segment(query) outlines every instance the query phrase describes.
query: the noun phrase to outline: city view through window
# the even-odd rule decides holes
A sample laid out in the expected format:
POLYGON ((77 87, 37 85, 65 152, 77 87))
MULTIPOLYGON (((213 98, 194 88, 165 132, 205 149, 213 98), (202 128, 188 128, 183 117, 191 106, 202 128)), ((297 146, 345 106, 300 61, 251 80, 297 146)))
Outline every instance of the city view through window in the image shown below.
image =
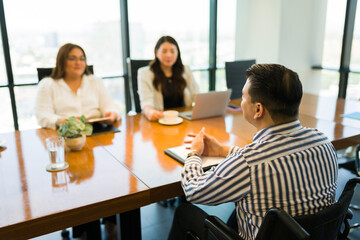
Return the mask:
MULTIPOLYGON (((102 78, 115 101, 125 109, 121 26, 120 19, 120 6, 118 0, 82 0, 72 1, 68 0, 58 1, 34 0, 30 1, 20 0, 16 1, 4 0, 5 15, 10 51, 12 71, 15 84, 35 84, 30 86, 19 86, 14 88, 19 125, 20 129, 38 128, 34 114, 34 104, 38 83, 36 68, 41 67, 53 67, 58 49, 64 44, 70 42, 82 46, 86 52, 88 64, 93 65, 95 75, 102 78)), ((178 1, 156 0, 151 1, 141 0, 130 0, 128 4, 130 51, 131 59, 152 59, 154 55, 154 45, 159 37, 165 35, 171 35, 179 42, 183 63, 190 66, 202 92, 209 91, 209 30, 210 8, 208 0, 193 1, 189 0, 178 1)), ((216 90, 222 90, 226 88, 225 79, 224 62, 235 60, 236 0, 218 1, 217 16, 217 59, 216 90)), ((328 0, 322 66, 335 69, 339 68, 346 6, 346 0, 328 0)), ((356 53, 360 51, 360 22, 359 11, 357 11, 352 48, 350 71, 347 92, 347 98, 354 99, 360 99, 360 56, 356 53)), ((14 129, 9 89, 3 86, 0 90, 0 106, 2 113, 0 120, 0 132, 13 131, 14 129)), ((338 96, 339 71, 321 70, 321 95, 338 96)), ((7 85, 7 79, 3 49, 1 45, 0 54, 0 85, 7 85)))
MULTIPOLYGON (((121 37, 120 14, 119 0, 82 0, 74 1, 66 0, 57 2, 44 0, 20 1, 4 0, 5 17, 10 49, 11 63, 15 84, 34 84, 38 83, 36 67, 54 67, 58 49, 64 44, 69 42, 77 44, 83 47, 87 55, 87 63, 94 66, 94 74, 102 79, 115 101, 124 108, 124 86, 121 37), (86 11, 83 10, 86 5, 86 11)), ((158 38, 163 35, 171 35, 177 40, 180 46, 183 63, 194 69, 205 69, 201 71, 194 71, 194 76, 200 85, 201 91, 208 91, 209 37, 209 0, 196 1, 186 0, 174 3, 164 0, 145 1, 141 0, 128 1, 128 6, 130 41, 130 56, 135 59, 152 59, 154 55, 154 47, 158 38)), ((218 24, 221 28, 218 33, 218 52, 218 60, 220 65, 224 65, 224 61, 234 61, 235 29, 235 12, 236 1, 232 0, 224 4, 218 3, 218 14, 222 20, 218 19, 218 24)), ((15 86, 16 105, 20 130, 38 127, 34 114, 34 105, 37 86, 15 86)), ((14 130, 9 92, 7 88, 0 88, 0 107, 4 110, 0 122, 0 133, 14 130)), ((7 85, 7 79, 4 60, 3 56, 0 62, 1 73, 0 78, 0 85, 7 85)), ((224 88, 225 78, 224 73, 216 88, 224 88)))
MULTIPOLYGON (((322 66, 327 68, 338 69, 340 65, 340 61, 341 55, 345 16, 347 0, 329 0, 327 6, 327 11, 325 33, 323 53, 322 66)), ((346 99, 360 99, 360 74, 356 72, 360 72, 360 57, 358 53, 360 50, 360 22, 359 3, 357 6, 357 14, 355 20, 350 66, 350 70, 354 72, 349 74, 348 84, 346 94, 346 99)), ((322 77, 321 81, 322 85, 321 95, 333 96, 337 97, 339 88, 339 72, 337 71, 322 70, 322 77)))

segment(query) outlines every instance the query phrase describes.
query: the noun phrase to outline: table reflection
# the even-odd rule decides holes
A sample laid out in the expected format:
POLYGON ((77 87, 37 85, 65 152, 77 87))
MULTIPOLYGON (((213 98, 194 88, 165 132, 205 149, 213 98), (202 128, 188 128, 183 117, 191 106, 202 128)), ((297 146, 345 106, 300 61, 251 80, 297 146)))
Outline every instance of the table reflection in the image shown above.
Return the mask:
POLYGON ((79 184, 88 179, 92 177, 94 173, 94 155, 92 149, 85 145, 82 151, 74 152, 67 152, 65 155, 66 160, 69 164, 68 172, 70 184, 71 183, 79 184))
MULTIPOLYGON (((92 146, 88 144, 88 140, 81 151, 70 151, 70 149, 65 146, 65 161, 69 163, 69 168, 66 170, 58 172, 59 177, 60 176, 67 173, 67 177, 69 179, 69 183, 79 184, 84 181, 92 177, 94 173, 94 156, 92 146)), ((56 131, 52 130, 44 129, 37 129, 36 132, 45 149, 47 144, 45 142, 46 138, 56 135, 56 131)), ((65 181, 65 176, 61 178, 65 181)))
MULTIPOLYGON (((164 144, 171 139, 175 138, 184 140, 185 136, 184 132, 179 129, 180 125, 172 126, 168 126, 160 127, 160 123, 155 122, 151 122, 146 119, 142 116, 139 122, 141 134, 142 141, 146 143, 146 142, 150 143, 148 151, 152 151, 151 149, 156 150, 154 151, 155 157, 152 159, 156 159, 163 170, 168 171, 173 171, 178 166, 168 161, 162 160, 164 152, 164 144)), ((136 138, 133 139, 136 141, 136 138)))
POLYGON ((54 191, 68 191, 68 187, 69 177, 68 168, 67 170, 56 172, 51 172, 52 186, 54 191))

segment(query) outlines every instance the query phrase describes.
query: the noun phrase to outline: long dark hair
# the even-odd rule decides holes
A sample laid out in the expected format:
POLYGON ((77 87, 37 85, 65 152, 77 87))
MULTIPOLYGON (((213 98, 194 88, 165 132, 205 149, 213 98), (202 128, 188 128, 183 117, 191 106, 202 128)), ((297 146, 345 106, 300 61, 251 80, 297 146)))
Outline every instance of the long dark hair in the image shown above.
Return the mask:
POLYGON ((54 79, 55 80, 60 79, 65 77, 65 71, 67 58, 69 53, 72 49, 77 48, 81 50, 82 51, 85 58, 86 67, 85 68, 84 74, 87 75, 91 74, 88 68, 88 66, 86 60, 86 56, 85 52, 82 47, 81 47, 78 45, 70 43, 68 43, 64 45, 59 49, 56 60, 56 65, 54 69, 53 68, 52 73, 50 77, 54 79))
POLYGON ((155 76, 154 78, 153 85, 155 89, 160 90, 160 86, 163 94, 167 95, 166 84, 167 80, 165 75, 160 66, 160 61, 156 56, 156 52, 160 47, 163 43, 168 42, 176 46, 178 52, 178 56, 176 61, 172 68, 172 80, 174 87, 175 91, 174 95, 175 99, 179 99, 179 98, 183 97, 183 93, 186 86, 186 82, 182 75, 184 71, 184 66, 182 62, 181 57, 180 50, 178 44, 174 38, 170 36, 162 36, 157 42, 154 50, 155 54, 155 59, 151 61, 149 65, 155 76))

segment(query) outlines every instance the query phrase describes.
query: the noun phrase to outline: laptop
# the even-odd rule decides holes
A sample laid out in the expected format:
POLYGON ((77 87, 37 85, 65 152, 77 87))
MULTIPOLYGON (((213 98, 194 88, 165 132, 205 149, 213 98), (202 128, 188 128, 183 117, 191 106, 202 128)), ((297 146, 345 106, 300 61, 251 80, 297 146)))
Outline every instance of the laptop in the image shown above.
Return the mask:
POLYGON ((224 115, 226 111, 228 102, 229 102, 231 93, 231 89, 224 91, 212 91, 205 93, 200 93, 195 96, 195 105, 191 111, 187 111, 181 112, 180 111, 179 116, 189 120, 193 120, 212 117, 224 115))

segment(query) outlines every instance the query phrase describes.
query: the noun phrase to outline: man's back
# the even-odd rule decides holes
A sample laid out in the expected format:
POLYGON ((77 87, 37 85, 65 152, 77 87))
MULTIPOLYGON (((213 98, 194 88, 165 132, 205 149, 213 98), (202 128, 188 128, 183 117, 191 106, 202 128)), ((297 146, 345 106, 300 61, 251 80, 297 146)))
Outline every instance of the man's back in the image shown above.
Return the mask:
MULTIPOLYGON (((240 236, 247 240, 256 235, 267 210, 273 207, 277 207, 283 209, 293 216, 315 213, 334 202, 337 176, 337 161, 336 152, 326 136, 316 130, 302 127, 298 120, 290 123, 277 125, 261 130, 255 135, 252 143, 242 148, 234 147, 231 154, 215 168, 203 174, 197 178, 197 182, 183 180, 183 186, 186 192, 187 199, 192 202, 210 205, 214 205, 230 201, 235 202, 240 236)), ((190 160, 185 166, 185 170, 191 175, 201 175, 190 160)))
POLYGON ((242 150, 241 154, 249 166, 251 183, 249 193, 237 203, 239 207, 237 211, 243 223, 241 232, 253 233, 249 235, 255 236, 261 224, 267 210, 274 207, 283 209, 292 216, 313 214, 332 204, 335 196, 337 176, 337 159, 335 150, 325 135, 315 130, 302 127, 298 121, 290 123, 275 126, 259 131, 254 138, 254 142, 242 150))
MULTIPOLYGON (((242 148, 226 146, 215 140, 202 129, 194 138, 191 145, 192 154, 188 156, 184 165, 181 183, 188 201, 209 205, 215 205, 227 202, 235 202, 240 236, 244 239, 254 239, 258 231, 267 210, 273 207, 282 208, 293 216, 316 213, 334 202, 337 176, 337 158, 336 153, 332 145, 325 135, 315 130, 302 127, 298 119, 299 107, 302 96, 302 85, 297 73, 281 65, 275 64, 258 64, 250 67, 246 72, 247 80, 242 90, 243 94, 241 103, 242 113, 245 119, 258 130, 253 139, 252 143, 242 148), (202 172, 200 154, 212 156, 227 156, 217 167, 206 172, 202 172)), ((197 216, 205 216, 200 212, 197 216)), ((191 215, 188 221, 195 217, 191 215)))

